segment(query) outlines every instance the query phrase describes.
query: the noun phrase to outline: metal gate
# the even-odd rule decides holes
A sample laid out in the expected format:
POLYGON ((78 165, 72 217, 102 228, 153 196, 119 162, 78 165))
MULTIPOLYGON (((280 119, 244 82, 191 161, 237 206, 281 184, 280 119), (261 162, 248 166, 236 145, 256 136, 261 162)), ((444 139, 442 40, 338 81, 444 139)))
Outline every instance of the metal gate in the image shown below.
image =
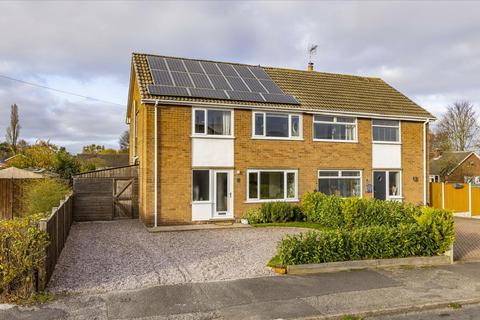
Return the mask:
POLYGON ((138 166, 126 166, 89 172, 73 176, 74 206, 74 221, 80 221, 112 220, 117 219, 130 219, 138 217, 138 166))

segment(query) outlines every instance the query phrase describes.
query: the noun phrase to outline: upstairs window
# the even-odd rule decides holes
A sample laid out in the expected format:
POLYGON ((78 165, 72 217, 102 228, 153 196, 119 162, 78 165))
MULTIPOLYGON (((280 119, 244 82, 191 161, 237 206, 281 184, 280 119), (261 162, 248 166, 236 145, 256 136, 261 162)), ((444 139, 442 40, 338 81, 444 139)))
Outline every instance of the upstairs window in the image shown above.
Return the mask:
POLYGON ((194 135, 201 135, 224 136, 232 136, 232 115, 230 110, 202 109, 194 109, 193 125, 194 135))
POLYGON ((314 140, 320 140, 343 141, 356 141, 357 137, 356 130, 357 132, 357 123, 356 118, 348 117, 331 116, 323 115, 315 115, 313 119, 314 127, 314 140))
POLYGON ((257 112, 253 112, 253 136, 258 137, 286 139, 300 139, 302 135, 301 132, 301 116, 297 114, 277 113, 257 112))
POLYGON ((395 120, 387 120, 373 119, 372 122, 373 142, 400 142, 400 122, 395 120))

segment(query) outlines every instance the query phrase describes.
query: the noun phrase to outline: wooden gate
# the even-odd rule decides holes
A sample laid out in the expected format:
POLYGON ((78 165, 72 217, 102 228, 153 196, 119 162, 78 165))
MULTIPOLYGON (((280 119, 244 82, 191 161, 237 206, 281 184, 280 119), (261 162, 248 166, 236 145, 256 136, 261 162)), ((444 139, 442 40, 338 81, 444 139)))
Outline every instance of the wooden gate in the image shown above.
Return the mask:
POLYGON ((80 221, 112 220, 115 219, 130 219, 138 217, 138 166, 121 167, 94 171, 73 176, 74 208, 74 221, 80 221))

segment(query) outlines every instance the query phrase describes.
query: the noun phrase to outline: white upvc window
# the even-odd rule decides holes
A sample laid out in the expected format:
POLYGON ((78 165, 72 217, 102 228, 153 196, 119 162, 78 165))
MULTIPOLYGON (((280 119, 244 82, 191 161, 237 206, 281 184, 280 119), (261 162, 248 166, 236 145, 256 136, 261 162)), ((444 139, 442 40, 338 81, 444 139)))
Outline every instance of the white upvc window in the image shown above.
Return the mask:
POLYGON ((320 141, 357 142, 357 119, 353 117, 338 116, 324 115, 313 115, 313 141, 320 141))
POLYGON ((394 143, 400 143, 401 139, 400 138, 400 121, 396 120, 372 119, 372 138, 373 142, 394 143))
POLYGON ((439 175, 429 175, 429 181, 432 182, 440 182, 439 175))
POLYGON ((301 140, 303 136, 302 114, 296 114, 272 112, 252 112, 252 135, 254 138, 277 139, 294 139, 301 140))
POLYGON ((298 170, 247 170, 247 201, 250 202, 286 201, 298 201, 298 170))
POLYGON ((193 112, 192 121, 192 130, 193 136, 200 136, 223 137, 229 137, 233 136, 233 110, 211 109, 204 109, 194 108, 192 112, 193 112))
POLYGON ((374 190, 374 197, 383 200, 402 200, 402 172, 399 170, 373 170, 374 184, 373 186, 374 190))
POLYGON ((362 197, 362 170, 318 170, 318 191, 327 195, 334 195, 342 197, 362 197))

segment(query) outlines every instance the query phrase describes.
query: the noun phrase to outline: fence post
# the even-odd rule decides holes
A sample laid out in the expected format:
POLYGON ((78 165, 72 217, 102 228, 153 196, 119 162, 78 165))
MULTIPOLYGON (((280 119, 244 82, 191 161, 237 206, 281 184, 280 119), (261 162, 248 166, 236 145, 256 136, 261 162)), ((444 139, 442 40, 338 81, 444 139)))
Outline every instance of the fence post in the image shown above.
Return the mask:
POLYGON ((445 209, 445 182, 442 182, 442 209, 445 209))
MULTIPOLYGON (((48 250, 49 246, 47 246, 44 253, 44 257, 42 257, 42 260, 38 273, 37 291, 44 291, 46 287, 47 283, 47 262, 48 250)), ((45 219, 41 219, 38 224, 39 229, 45 232, 49 232, 47 230, 47 220, 45 219)))
POLYGON ((469 186, 469 217, 473 216, 472 215, 472 184, 470 181, 469 186))

